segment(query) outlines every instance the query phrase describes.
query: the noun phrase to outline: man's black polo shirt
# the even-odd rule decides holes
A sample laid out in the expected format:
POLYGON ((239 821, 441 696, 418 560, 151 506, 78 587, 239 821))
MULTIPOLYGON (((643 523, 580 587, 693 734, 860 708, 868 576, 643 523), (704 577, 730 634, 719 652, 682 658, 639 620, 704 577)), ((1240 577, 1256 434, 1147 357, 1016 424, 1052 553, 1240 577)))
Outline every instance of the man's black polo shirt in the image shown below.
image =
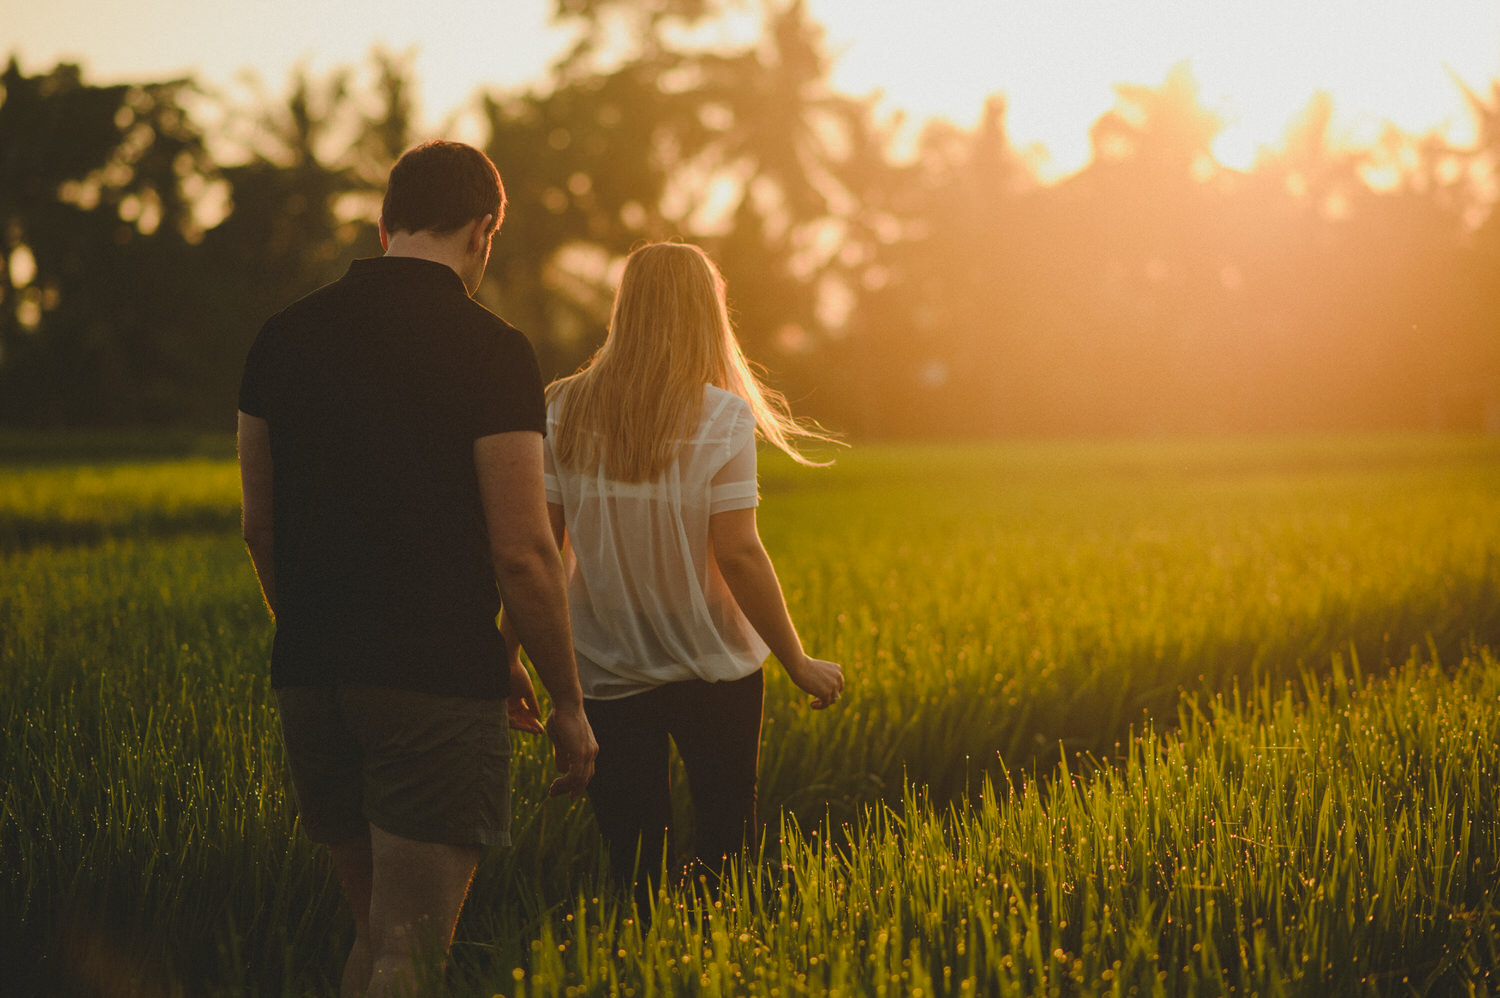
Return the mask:
POLYGON ((470 298, 458 274, 443 264, 415 258, 385 257, 356 261, 343 278, 312 293, 270 319, 261 330, 246 361, 238 408, 268 421, 273 469, 274 564, 278 622, 272 660, 273 687, 354 682, 447 695, 500 698, 508 692, 504 642, 495 626, 499 604, 473 459, 474 439, 503 431, 545 431, 543 389, 534 353, 522 334, 470 298))

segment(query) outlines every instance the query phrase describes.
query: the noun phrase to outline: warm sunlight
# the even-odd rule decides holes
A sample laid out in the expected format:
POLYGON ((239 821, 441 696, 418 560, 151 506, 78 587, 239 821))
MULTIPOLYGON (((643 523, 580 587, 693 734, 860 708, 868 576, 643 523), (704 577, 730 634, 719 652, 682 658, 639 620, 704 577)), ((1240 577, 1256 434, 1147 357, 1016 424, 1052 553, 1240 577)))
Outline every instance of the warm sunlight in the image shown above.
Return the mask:
MULTIPOLYGON (((1260 148, 1280 146, 1287 124, 1322 90, 1335 101, 1334 131, 1351 144, 1370 144, 1388 122, 1410 133, 1440 132, 1460 143, 1473 131, 1455 76, 1482 91, 1500 71, 1500 4, 1483 0, 1254 0, 1101 2, 1097 0, 887 0, 807 0, 810 13, 825 25, 835 87, 858 95, 881 92, 886 113, 903 110, 912 125, 934 114, 971 126, 988 94, 1005 94, 1011 138, 1038 154, 1041 176, 1055 180, 1088 162, 1090 125, 1115 103, 1114 87, 1123 81, 1158 86, 1174 65, 1187 62, 1200 86, 1202 102, 1226 122, 1215 148, 1223 164, 1249 167, 1260 148)), ((80 60, 97 78, 144 78, 194 70, 211 85, 233 88, 240 74, 251 70, 274 92, 295 64, 323 73, 361 62, 374 44, 414 55, 423 118, 441 125, 483 86, 517 87, 543 80, 547 65, 568 47, 572 34, 546 24, 552 4, 536 0, 493 5, 466 0, 444 0, 422 11, 394 0, 368 0, 358 26, 348 24, 341 5, 321 0, 279 0, 222 9, 178 0, 148 0, 102 18, 87 0, 57 0, 8 11, 11 42, 27 67, 37 70, 59 58, 80 60)), ((730 6, 729 24, 704 34, 741 43, 759 28, 753 8, 730 6)))
POLYGON ((0 0, 0 759, 16 760, 0 794, 0 995, 310 995, 841 994, 1500 995, 1500 0, 0 0))
POLYGON ((985 0, 942 0, 929 4, 883 5, 877 18, 858 0, 813 0, 811 10, 828 25, 828 42, 840 56, 834 82, 857 93, 883 91, 887 106, 905 108, 916 118, 938 113, 966 126, 975 121, 985 95, 999 91, 1008 97, 1010 130, 1018 145, 1041 143, 1049 153, 1042 172, 1053 177, 1077 169, 1089 159, 1088 125, 1114 104, 1113 86, 1123 81, 1158 86, 1172 66, 1186 61, 1199 84, 1202 103, 1225 121, 1215 149, 1221 163, 1248 169, 1261 147, 1279 147, 1288 124, 1320 90, 1334 98, 1336 134, 1349 143, 1369 144, 1388 122, 1412 134, 1438 130, 1457 142, 1473 136, 1454 75, 1481 89, 1500 61, 1500 5, 1465 0, 1416 3, 1275 0, 1189 4, 1160 0, 1130 4, 1036 0, 1000 4, 985 0))

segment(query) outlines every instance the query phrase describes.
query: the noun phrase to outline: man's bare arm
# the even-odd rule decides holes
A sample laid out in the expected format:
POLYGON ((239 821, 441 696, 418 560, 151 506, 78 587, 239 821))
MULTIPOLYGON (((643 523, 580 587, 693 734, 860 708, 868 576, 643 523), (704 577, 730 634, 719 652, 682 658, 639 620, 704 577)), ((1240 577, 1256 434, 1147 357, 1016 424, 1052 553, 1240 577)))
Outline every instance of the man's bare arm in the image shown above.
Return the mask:
POLYGON ((272 509, 273 467, 268 424, 265 419, 238 412, 237 439, 242 489, 242 531, 267 605, 274 618, 276 611, 274 567, 274 525, 272 509))
POLYGON ((507 617, 553 701, 553 712, 546 724, 563 777, 553 784, 553 793, 580 794, 592 774, 597 745, 584 713, 571 637, 563 567, 553 535, 543 488, 543 439, 537 432, 521 431, 484 436, 475 441, 474 455, 496 577, 507 617))

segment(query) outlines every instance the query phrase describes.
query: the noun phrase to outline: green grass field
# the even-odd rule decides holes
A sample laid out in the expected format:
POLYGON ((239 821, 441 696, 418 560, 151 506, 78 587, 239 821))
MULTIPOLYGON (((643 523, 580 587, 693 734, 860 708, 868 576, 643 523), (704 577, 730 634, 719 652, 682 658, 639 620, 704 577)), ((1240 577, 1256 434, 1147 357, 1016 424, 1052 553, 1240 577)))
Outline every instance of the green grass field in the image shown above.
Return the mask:
MULTIPOLYGON (((1446 994, 1494 991, 1500 951, 1500 440, 1415 438, 854 448, 826 471, 766 459, 761 525, 809 650, 845 662, 849 692, 834 711, 811 713, 772 670, 760 766, 767 847, 717 903, 686 893, 664 895, 646 932, 609 893, 586 805, 544 799, 549 772, 542 744, 516 735, 513 848, 485 856, 460 928, 447 986, 457 994, 1446 994)), ((0 691, 4 714, 0 964, 22 994, 326 994, 351 931, 327 863, 296 831, 266 675, 271 631, 237 532, 237 474, 222 440, 0 438, 0 691)))

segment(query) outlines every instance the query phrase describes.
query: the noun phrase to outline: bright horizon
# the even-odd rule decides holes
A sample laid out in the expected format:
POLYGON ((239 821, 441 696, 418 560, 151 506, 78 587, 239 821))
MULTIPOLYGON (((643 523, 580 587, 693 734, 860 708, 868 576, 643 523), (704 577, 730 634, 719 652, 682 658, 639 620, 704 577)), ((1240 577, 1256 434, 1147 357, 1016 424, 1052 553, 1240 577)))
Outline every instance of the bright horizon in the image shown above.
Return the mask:
MULTIPOLYGON (((1088 127, 1116 103, 1116 84, 1160 85, 1173 65, 1188 62, 1199 84, 1202 103, 1227 121, 1214 152, 1226 166, 1249 168, 1259 149, 1280 147, 1287 126, 1319 91, 1333 98, 1335 137, 1352 146, 1371 146, 1388 123, 1411 135, 1435 132, 1460 145, 1474 140, 1474 127, 1455 76, 1485 97, 1500 74, 1500 2, 1472 0, 1413 2, 1290 0, 1110 3, 1106 0, 927 0, 923 3, 808 0, 809 11, 824 27, 834 89, 857 96, 880 92, 882 118, 901 110, 913 124, 935 115, 971 128, 988 94, 1000 93, 1008 100, 1007 128, 1016 147, 1046 150, 1038 165, 1048 180, 1072 172, 1088 162, 1088 127)), ((346 24, 348 6, 327 0, 273 0, 224 8, 181 0, 150 0, 101 8, 95 0, 54 0, 46 5, 3 0, 9 29, 5 55, 17 55, 25 72, 38 73, 61 61, 78 61, 92 83, 166 79, 190 73, 234 99, 251 98, 245 75, 253 72, 268 93, 280 94, 298 65, 321 77, 339 66, 366 72, 373 48, 411 55, 423 127, 463 133, 465 122, 452 120, 482 87, 514 90, 543 81, 548 68, 569 45, 575 33, 548 24, 549 0, 441 0, 423 10, 396 0, 366 0, 357 27, 346 24)), ((706 38, 742 44, 756 33, 759 18, 741 13, 703 32, 706 38)))

